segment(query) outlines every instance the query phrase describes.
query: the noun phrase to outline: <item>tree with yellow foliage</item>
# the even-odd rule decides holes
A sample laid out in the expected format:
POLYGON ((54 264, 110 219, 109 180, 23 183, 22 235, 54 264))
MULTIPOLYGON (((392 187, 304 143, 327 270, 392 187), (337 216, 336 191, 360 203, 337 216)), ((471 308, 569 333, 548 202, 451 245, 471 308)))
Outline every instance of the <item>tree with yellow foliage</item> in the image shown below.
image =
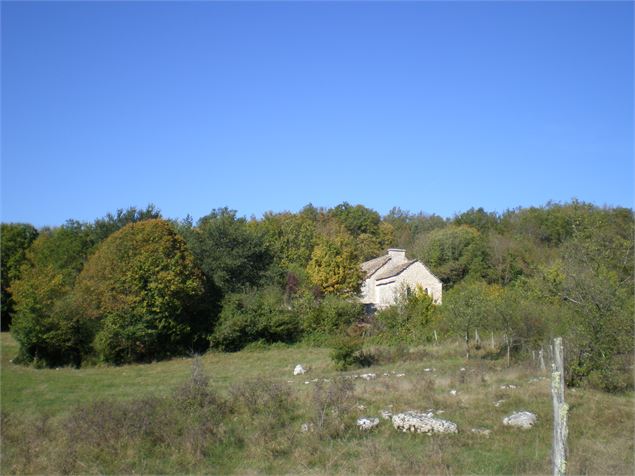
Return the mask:
POLYGON ((357 294, 360 289, 363 278, 362 272, 355 242, 349 234, 341 233, 331 237, 323 236, 319 237, 307 268, 307 273, 311 281, 325 293, 342 295, 347 296, 357 294))

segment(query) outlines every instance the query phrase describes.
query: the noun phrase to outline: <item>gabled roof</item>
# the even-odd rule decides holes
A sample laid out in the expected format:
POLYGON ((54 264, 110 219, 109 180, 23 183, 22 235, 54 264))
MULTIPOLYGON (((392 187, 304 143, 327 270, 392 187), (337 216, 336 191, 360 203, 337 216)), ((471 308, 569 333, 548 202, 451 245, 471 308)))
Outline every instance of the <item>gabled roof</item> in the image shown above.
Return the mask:
POLYGON ((396 265, 390 266, 377 276, 376 275, 376 280, 379 280, 388 278, 393 277, 399 274, 405 270, 414 263, 418 260, 410 260, 396 265))
POLYGON ((370 260, 365 262, 361 264, 362 269, 366 275, 367 278, 371 276, 383 266, 391 259, 389 255, 385 255, 370 260))

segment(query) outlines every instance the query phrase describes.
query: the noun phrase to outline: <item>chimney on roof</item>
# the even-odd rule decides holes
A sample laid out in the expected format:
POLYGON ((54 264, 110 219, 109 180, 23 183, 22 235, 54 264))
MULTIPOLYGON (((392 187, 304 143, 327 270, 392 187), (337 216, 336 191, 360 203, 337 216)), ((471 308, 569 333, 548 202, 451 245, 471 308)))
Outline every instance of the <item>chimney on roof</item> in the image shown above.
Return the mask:
POLYGON ((391 261, 395 263, 399 263, 407 261, 405 254, 405 250, 403 249, 388 249, 388 256, 390 257, 391 261))

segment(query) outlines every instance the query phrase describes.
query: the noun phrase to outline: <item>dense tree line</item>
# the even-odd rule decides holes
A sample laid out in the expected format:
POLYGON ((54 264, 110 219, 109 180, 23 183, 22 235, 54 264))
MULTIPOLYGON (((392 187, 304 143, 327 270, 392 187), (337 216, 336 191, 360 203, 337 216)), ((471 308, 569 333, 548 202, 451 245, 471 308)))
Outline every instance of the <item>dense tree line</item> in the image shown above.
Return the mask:
POLYGON ((633 300, 633 211, 625 208, 603 208, 577 201, 509 210, 500 214, 474 208, 448 219, 394 208, 385 217, 366 207, 344 203, 328 210, 308 205, 298 212, 267 213, 260 219, 247 219, 226 208, 215 209, 194 223, 192 219, 164 220, 156 208, 120 210, 87 224, 71 220, 59 227, 38 230, 27 224, 2 224, 2 329, 10 328, 21 346, 21 360, 42 365, 82 364, 100 360, 115 363, 149 360, 207 349, 236 350, 255 342, 296 341, 303 338, 323 343, 330 335, 362 333, 374 342, 421 342, 432 338, 432 334, 463 339, 468 357, 477 345, 475 331, 494 332, 504 341, 501 351, 507 359, 545 344, 553 334, 566 336, 569 384, 588 382, 610 390, 633 385, 627 369, 632 362, 633 300), (368 319, 355 299, 363 279, 359 264, 382 253, 389 247, 405 248, 409 257, 421 259, 444 283, 444 305, 434 307, 423 294, 412 289, 392 307, 368 319))

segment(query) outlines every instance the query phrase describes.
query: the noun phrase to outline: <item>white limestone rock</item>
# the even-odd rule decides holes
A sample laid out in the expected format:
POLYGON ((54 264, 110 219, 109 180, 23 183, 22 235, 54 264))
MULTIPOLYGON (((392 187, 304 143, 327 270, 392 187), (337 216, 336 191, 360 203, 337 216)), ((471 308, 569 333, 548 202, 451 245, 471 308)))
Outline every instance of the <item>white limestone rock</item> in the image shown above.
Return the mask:
POLYGON ((310 422, 306 422, 308 423, 303 423, 301 426, 301 432, 307 433, 308 432, 312 432, 314 429, 314 424, 310 422))
POLYGON ((475 428, 471 429, 471 432, 482 436, 489 437, 491 433, 491 430, 482 428, 475 428))
POLYGON ((537 418, 535 414, 527 411, 519 411, 521 412, 516 412, 508 416, 503 419, 503 424, 507 426, 511 426, 520 428, 524 429, 528 429, 532 427, 536 422, 537 418))
POLYGON ((393 414, 391 411, 386 410, 382 410, 380 413, 381 418, 385 420, 388 420, 392 418, 393 414))
POLYGON ((372 429, 379 425, 379 418, 368 418, 364 417, 362 418, 357 419, 357 426, 360 430, 367 431, 372 429))
POLYGON ((453 389, 451 390, 449 391, 451 392, 449 392, 451 396, 456 396, 457 394, 457 390, 453 389))
POLYGON ((402 432, 431 433, 458 433, 457 425, 453 422, 433 417, 431 413, 425 413, 414 411, 405 411, 407 412, 397 414, 392 417, 392 421, 394 428, 402 432))
POLYGON ((364 373, 366 374, 361 374, 360 377, 368 381, 376 378, 376 374, 374 373, 364 373))
POLYGON ((293 374, 296 375, 302 375, 306 373, 306 369, 300 364, 297 364, 294 369, 293 374))

